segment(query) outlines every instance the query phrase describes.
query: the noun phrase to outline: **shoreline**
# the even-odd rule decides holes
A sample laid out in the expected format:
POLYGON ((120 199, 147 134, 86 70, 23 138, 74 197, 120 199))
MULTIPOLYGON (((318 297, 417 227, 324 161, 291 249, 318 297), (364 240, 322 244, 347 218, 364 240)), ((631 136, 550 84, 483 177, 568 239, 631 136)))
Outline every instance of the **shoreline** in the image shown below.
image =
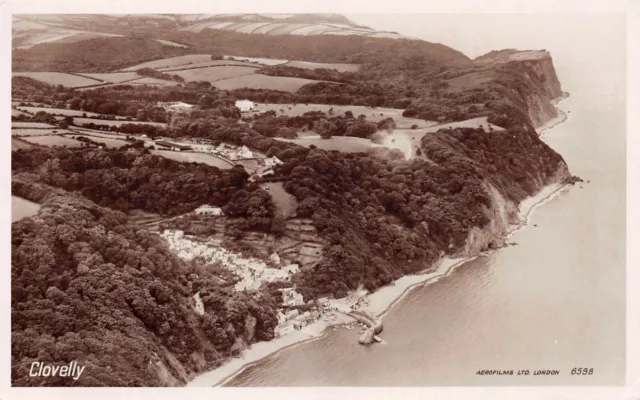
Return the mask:
MULTIPOLYGON (((250 348, 244 350, 241 358, 234 358, 214 369, 197 375, 185 385, 188 387, 214 387, 221 386, 266 357, 276 354, 282 350, 321 338, 325 335, 329 327, 346 323, 353 319, 347 316, 332 322, 320 320, 288 335, 265 342, 254 343, 250 348)), ((380 318, 384 317, 390 310, 415 288, 433 283, 443 277, 448 276, 460 266, 479 257, 502 249, 498 248, 471 256, 457 258, 443 257, 426 269, 416 274, 404 276, 366 296, 370 303, 365 309, 380 318)), ((519 205, 518 222, 509 226, 504 236, 506 240, 529 225, 531 217, 537 208, 554 199, 565 192, 568 184, 552 183, 541 188, 538 193, 521 201, 519 205)), ((560 115, 548 122, 539 129, 539 136, 567 119, 567 114, 556 106, 569 94, 557 99, 554 104, 560 115)))
MULTIPOLYGON (((283 350, 314 340, 322 338, 329 327, 349 322, 351 318, 345 316, 334 322, 318 321, 288 335, 265 342, 254 343, 250 348, 246 349, 240 358, 235 358, 216 368, 198 375, 187 383, 186 387, 214 387, 223 385, 248 368, 269 356, 274 355, 283 350)), ((397 304, 414 289, 431 284, 443 277, 449 276, 460 266, 477 258, 501 250, 499 248, 472 256, 457 258, 443 257, 436 263, 437 267, 432 266, 417 274, 404 276, 396 280, 394 284, 385 286, 367 296, 369 303, 367 310, 379 317, 383 317, 397 304)), ((566 184, 553 183, 543 187, 537 194, 526 199, 520 203, 519 222, 511 226, 504 236, 508 238, 528 226, 534 211, 539 207, 561 195, 568 188, 566 184)))
POLYGON ((537 129, 538 133, 538 136, 542 139, 545 133, 550 129, 561 123, 565 122, 568 117, 567 113, 566 113, 558 107, 559 104, 570 96, 570 94, 565 92, 564 95, 553 100, 552 103, 558 112, 558 116, 548 121, 537 129))

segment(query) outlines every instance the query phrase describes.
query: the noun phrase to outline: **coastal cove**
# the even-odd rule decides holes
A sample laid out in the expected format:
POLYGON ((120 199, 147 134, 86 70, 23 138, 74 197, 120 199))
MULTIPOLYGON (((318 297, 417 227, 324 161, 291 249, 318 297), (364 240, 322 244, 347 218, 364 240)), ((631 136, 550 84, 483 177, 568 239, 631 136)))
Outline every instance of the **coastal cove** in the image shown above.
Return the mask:
MULTIPOLYGON (((524 293, 527 299, 521 326, 509 320, 498 326, 485 325, 475 334, 472 328, 481 316, 488 317, 495 309, 517 314, 508 297, 494 299, 499 303, 492 304, 473 292, 493 287, 496 264, 507 263, 510 255, 525 250, 527 238, 543 236, 552 241, 556 230, 550 223, 559 218, 558 210, 568 201, 585 201, 584 196, 597 191, 589 181, 594 171, 577 162, 578 158, 567 157, 572 172, 585 179, 585 183, 570 188, 557 184, 547 185, 539 193, 520 204, 520 224, 512 227, 507 239, 519 245, 483 253, 471 259, 443 259, 438 266, 418 275, 406 276, 368 296, 370 310, 385 317, 385 331, 382 335, 384 343, 366 348, 357 345, 355 333, 343 329, 333 330, 324 322, 317 323, 292 336, 254 345, 237 358, 212 371, 197 376, 187 386, 277 386, 344 385, 355 381, 357 385, 499 385, 512 383, 507 377, 474 375, 478 369, 560 369, 560 375, 529 376, 521 384, 570 384, 569 364, 558 365, 559 355, 549 351, 546 359, 529 354, 526 358, 526 346, 516 342, 517 332, 540 318, 560 315, 551 304, 552 300, 545 300, 538 311, 535 290, 551 290, 567 280, 555 280, 553 271, 543 273, 553 284, 548 289, 522 286, 526 282, 525 271, 514 271, 520 265, 539 262, 531 255, 516 256, 517 262, 509 269, 519 283, 518 289, 501 289, 524 293), (465 345, 465 350, 451 352, 447 339, 456 336, 454 327, 464 329, 459 338, 467 343, 482 340, 474 350, 465 345), (403 356, 422 366, 412 373, 391 367, 402 362, 403 356), (335 364, 335 373, 318 376, 312 372, 318 363, 335 364), (501 335, 514 343, 498 351, 501 335), (530 359, 529 365, 508 365, 513 359, 530 359), (375 368, 375 364, 388 361, 390 368, 375 368), (482 363, 465 365, 468 357, 482 363), (442 360, 443 364, 426 361, 430 359, 442 360), (469 311, 461 312, 457 307, 468 307, 469 311), (444 318, 453 321, 437 323, 444 318), (479 312, 476 307, 487 306, 479 312), (369 373, 358 372, 361 367, 369 373), (366 368, 355 365, 374 365, 366 368), (428 334, 435 329, 435 337, 428 334), (447 308, 453 316, 446 315, 447 308)), ((624 366, 624 345, 602 342, 603 332, 615 336, 612 331, 624 323, 624 313, 612 312, 609 326, 593 320, 593 308, 586 308, 582 321, 598 328, 590 334, 581 334, 582 355, 578 354, 563 359, 597 361, 604 351, 611 351, 601 364, 600 374, 581 379, 590 383, 610 384, 621 379, 624 366), (584 340, 601 344, 588 351, 584 340)), ((582 126, 574 119, 579 112, 575 104, 585 100, 579 94, 558 102, 559 115, 539 129, 542 138, 566 158, 564 150, 572 140, 571 135, 582 126)), ((621 288, 622 263, 606 280, 621 288)), ((609 303, 623 303, 624 295, 610 294, 601 300, 609 303)), ((572 263, 562 252, 552 252, 564 263, 572 263)), ((552 330, 545 336, 564 337, 564 332, 552 330)), ((531 345, 539 351, 542 345, 538 338, 531 345)), ((565 230, 568 236, 580 241, 571 230, 565 230)), ((567 289, 576 297, 580 289, 567 289)), ((558 339, 553 339, 550 346, 557 348, 558 339)), ((568 297, 555 299, 561 303, 569 301, 568 297)), ((598 303, 594 310, 602 310, 604 306, 598 303)), ((570 349, 563 349, 560 354, 571 353, 570 349)), ((572 271, 578 266, 566 264, 572 271)))
MULTIPOLYGON (((276 357, 279 352, 313 340, 322 339, 328 334, 331 327, 340 326, 352 321, 354 319, 339 313, 339 319, 329 322, 320 320, 307 326, 303 329, 273 340, 254 344, 243 352, 241 356, 233 359, 217 368, 199 375, 186 386, 221 386, 225 385, 251 367, 258 366, 268 357, 276 357)), ((496 249, 483 252, 475 256, 460 258, 443 258, 436 264, 415 275, 408 275, 398 279, 391 285, 386 286, 366 296, 368 303, 367 310, 373 314, 381 318, 391 311, 393 307, 404 299, 414 290, 436 282, 440 279, 453 273, 456 268, 463 266, 479 257, 484 257, 501 250, 496 249)), ((536 208, 557 197, 569 189, 569 185, 553 183, 544 187, 535 195, 528 198, 521 202, 518 217, 519 223, 512 225, 506 236, 507 239, 521 229, 527 227, 531 215, 536 208)), ((557 117, 547 122, 539 130, 541 136, 549 130, 566 120, 567 115, 559 108, 559 113, 557 117)), ((555 102, 556 105, 569 96, 565 94, 555 102)))

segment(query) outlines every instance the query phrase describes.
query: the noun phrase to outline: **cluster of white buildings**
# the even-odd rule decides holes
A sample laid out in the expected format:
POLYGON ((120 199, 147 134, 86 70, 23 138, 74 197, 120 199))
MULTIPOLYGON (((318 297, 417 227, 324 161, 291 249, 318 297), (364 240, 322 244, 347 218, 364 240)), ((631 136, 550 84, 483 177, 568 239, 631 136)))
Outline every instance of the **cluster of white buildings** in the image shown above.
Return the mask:
POLYGON ((255 172, 255 175, 259 177, 270 175, 274 173, 273 168, 277 165, 284 164, 281 160, 274 156, 270 158, 266 158, 262 160, 264 164, 255 172))
POLYGON ((194 210, 195 215, 206 215, 219 216, 223 215, 222 209, 220 207, 216 207, 208 205, 202 205, 194 210))
POLYGON ((280 289, 282 296, 283 304, 287 306, 298 306, 304 304, 304 300, 302 294, 298 293, 292 288, 286 288, 280 289))
POLYGON ((276 337, 284 336, 302 328, 316 321, 320 318, 320 313, 317 311, 306 311, 301 313, 296 309, 284 313, 280 310, 277 316, 278 320, 278 324, 274 330, 274 333, 276 337))
POLYGON ((217 146, 210 144, 199 142, 180 142, 183 144, 187 144, 191 147, 193 151, 198 152, 207 153, 233 160, 252 159, 256 157, 251 150, 246 146, 240 146, 240 147, 226 143, 222 143, 217 146))
POLYGON ((253 258, 246 258, 239 254, 218 246, 210 241, 200 241, 195 238, 185 234, 180 230, 164 230, 161 236, 166 239, 171 250, 180 257, 189 261, 199 257, 209 264, 219 264, 235 273, 241 280, 234 286, 237 291, 257 290, 264 282, 289 281, 292 275, 299 271, 299 264, 292 264, 279 268, 270 268, 264 261, 253 258))

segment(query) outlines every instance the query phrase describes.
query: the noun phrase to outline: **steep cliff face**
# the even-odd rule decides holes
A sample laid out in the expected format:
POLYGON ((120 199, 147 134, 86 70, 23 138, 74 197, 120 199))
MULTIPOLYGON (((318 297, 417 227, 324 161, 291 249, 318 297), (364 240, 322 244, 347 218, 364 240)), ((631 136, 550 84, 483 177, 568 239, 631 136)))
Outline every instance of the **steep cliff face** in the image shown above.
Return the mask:
POLYGON ((528 107, 528 115, 536 128, 541 126, 558 115, 556 109, 553 105, 552 101, 564 95, 563 94, 560 83, 557 77, 550 54, 545 51, 529 59, 514 61, 522 72, 526 79, 530 81, 531 85, 535 90, 525 96, 525 100, 528 107))
POLYGON ((496 69, 498 75, 497 82, 503 85, 506 89, 504 95, 518 108, 520 112, 528 117, 534 127, 538 128, 557 116, 557 111, 553 104, 553 100, 560 98, 564 94, 557 76, 550 53, 544 50, 536 51, 503 50, 487 54, 473 61, 475 65, 496 69))
MULTIPOLYGON (((485 213, 490 222, 483 227, 474 227, 470 230, 464 247, 459 254, 462 256, 472 256, 489 249, 494 249, 504 246, 505 242, 505 238, 513 226, 524 222, 519 218, 520 204, 505 197, 494 185, 489 182, 485 182, 484 188, 490 199, 490 206, 485 209, 485 213)), ((572 177, 565 162, 563 161, 558 164, 556 172, 548 179, 539 181, 535 184, 537 193, 546 185, 559 184, 563 184, 570 181, 572 177)))

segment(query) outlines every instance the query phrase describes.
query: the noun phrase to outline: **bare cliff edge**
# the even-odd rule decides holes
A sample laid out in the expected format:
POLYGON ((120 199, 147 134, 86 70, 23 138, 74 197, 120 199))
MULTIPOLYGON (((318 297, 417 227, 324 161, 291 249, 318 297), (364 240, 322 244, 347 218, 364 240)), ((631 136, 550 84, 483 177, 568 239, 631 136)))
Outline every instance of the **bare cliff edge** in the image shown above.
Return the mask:
POLYGON ((523 74, 526 79, 532 82, 533 86, 539 89, 527 94, 525 97, 528 110, 528 115, 532 122, 534 127, 538 128, 557 116, 558 112, 552 102, 564 96, 561 86, 556 74, 552 59, 549 53, 545 51, 537 58, 514 61, 524 70, 523 74))
POLYGON ((473 60, 474 65, 481 67, 487 67, 495 70, 498 76, 497 81, 504 82, 509 89, 502 95, 507 99, 511 100, 518 110, 510 116, 518 117, 518 111, 524 112, 522 116, 527 116, 533 127, 537 129, 559 114, 553 103, 566 95, 562 90, 553 63, 551 55, 547 50, 518 51, 509 49, 509 50, 494 51, 473 60))

